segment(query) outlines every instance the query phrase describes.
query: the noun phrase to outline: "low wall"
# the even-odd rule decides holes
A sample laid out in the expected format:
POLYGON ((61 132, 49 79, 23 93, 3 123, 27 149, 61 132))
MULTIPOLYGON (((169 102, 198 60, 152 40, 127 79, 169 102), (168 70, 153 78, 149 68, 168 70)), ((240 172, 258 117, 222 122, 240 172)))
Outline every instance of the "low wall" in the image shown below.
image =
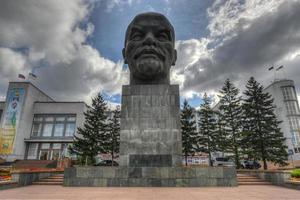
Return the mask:
POLYGON ((214 186, 237 186, 236 171, 234 167, 74 167, 65 169, 63 186, 86 186, 109 187, 191 187, 214 186))
POLYGON ((23 186, 32 184, 34 182, 39 180, 39 179, 48 177, 52 175, 61 173, 64 171, 62 170, 45 170, 43 171, 16 171, 11 173, 12 175, 12 181, 18 183, 18 186, 23 186))
POLYGON ((9 189, 14 188, 18 186, 17 183, 13 182, 0 182, 0 190, 9 189))

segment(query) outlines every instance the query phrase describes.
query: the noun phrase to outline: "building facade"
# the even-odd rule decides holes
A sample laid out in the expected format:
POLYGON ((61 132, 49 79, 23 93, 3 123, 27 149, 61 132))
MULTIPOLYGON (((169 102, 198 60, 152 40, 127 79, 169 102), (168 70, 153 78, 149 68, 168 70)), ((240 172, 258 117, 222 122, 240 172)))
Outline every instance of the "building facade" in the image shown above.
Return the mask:
POLYGON ((8 161, 13 161, 17 159, 29 159, 52 160, 58 159, 64 156, 68 155, 67 147, 72 144, 74 135, 76 132, 77 127, 83 126, 84 120, 84 111, 88 108, 84 102, 57 102, 31 83, 29 82, 10 82, 8 88, 5 102, 0 102, 0 156, 4 158, 8 161))
POLYGON ((272 95, 274 99, 274 105, 276 106, 275 110, 275 114, 277 115, 279 121, 283 121, 281 122, 280 127, 286 139, 285 144, 288 148, 289 155, 289 159, 300 160, 300 116, 299 105, 295 88, 293 80, 283 79, 285 80, 276 80, 268 86, 266 87, 264 91, 272 95))

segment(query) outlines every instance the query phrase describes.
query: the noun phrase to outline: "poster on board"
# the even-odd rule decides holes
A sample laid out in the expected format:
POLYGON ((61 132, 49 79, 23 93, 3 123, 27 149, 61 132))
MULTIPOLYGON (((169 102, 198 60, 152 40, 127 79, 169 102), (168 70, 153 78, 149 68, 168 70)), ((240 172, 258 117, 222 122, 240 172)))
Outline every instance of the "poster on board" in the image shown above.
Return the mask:
POLYGON ((3 113, 3 117, 2 126, 0 132, 0 154, 5 154, 3 155, 11 154, 13 150, 13 146, 16 132, 16 130, 19 120, 22 108, 25 93, 25 89, 23 88, 13 88, 8 91, 8 94, 6 104, 5 112, 3 113))

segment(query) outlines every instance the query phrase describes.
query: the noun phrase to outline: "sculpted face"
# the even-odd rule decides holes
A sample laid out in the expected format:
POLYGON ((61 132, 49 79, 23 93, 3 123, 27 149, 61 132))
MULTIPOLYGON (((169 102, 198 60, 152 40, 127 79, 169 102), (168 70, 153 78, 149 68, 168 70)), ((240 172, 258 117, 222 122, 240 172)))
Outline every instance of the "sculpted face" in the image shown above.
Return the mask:
POLYGON ((163 15, 156 13, 144 13, 136 16, 128 27, 125 40, 125 47, 122 51, 125 63, 129 65, 130 73, 130 84, 169 84, 170 69, 171 65, 175 65, 177 55, 174 46, 175 37, 173 28, 169 21, 163 15))

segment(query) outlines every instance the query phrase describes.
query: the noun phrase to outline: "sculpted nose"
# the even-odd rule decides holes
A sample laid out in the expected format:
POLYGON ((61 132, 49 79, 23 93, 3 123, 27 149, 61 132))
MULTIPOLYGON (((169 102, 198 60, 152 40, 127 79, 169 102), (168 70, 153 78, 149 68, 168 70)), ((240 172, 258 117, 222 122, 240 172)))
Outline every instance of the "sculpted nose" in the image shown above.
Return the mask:
POLYGON ((143 45, 155 45, 155 39, 152 33, 148 33, 145 38, 143 43, 145 44, 143 45))

